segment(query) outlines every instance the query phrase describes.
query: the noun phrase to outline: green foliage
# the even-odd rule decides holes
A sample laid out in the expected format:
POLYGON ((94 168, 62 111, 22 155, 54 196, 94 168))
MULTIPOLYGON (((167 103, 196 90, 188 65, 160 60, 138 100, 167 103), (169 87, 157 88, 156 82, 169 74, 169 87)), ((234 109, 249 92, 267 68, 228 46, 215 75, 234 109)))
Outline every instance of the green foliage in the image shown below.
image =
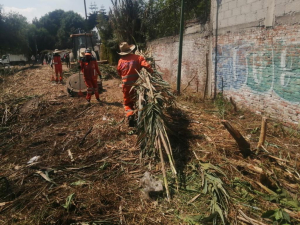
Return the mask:
POLYGON ((97 18, 97 27, 99 31, 101 38, 102 43, 104 44, 108 44, 109 42, 113 37, 113 30, 111 25, 109 22, 109 17, 107 14, 105 9, 103 8, 101 8, 97 18))
POLYGON ((218 174, 222 174, 220 175, 227 177, 224 173, 219 167, 215 166, 210 163, 200 163, 200 166, 202 174, 202 193, 211 195, 211 203, 210 205, 211 215, 207 218, 203 220, 208 221, 213 221, 213 224, 217 224, 218 218, 221 218, 222 224, 226 224, 225 218, 226 218, 228 213, 229 203, 230 198, 225 188, 225 184, 223 182, 218 176, 218 174))
POLYGON ((114 31, 114 33, 118 42, 125 41, 129 43, 143 43, 144 41, 142 30, 142 15, 144 11, 144 2, 141 0, 112 0, 112 7, 109 12, 109 16, 110 22, 114 31))
POLYGON ((57 32, 58 43, 57 41, 56 46, 58 48, 72 48, 72 41, 70 37, 70 35, 76 33, 76 30, 84 25, 84 21, 82 17, 78 14, 73 12, 74 11, 67 11, 69 12, 65 12, 64 15, 63 19, 61 21, 60 27, 57 32))
POLYGON ((263 195, 264 199, 269 200, 267 201, 275 202, 280 204, 284 207, 285 207, 298 211, 300 211, 300 202, 295 198, 289 194, 289 192, 284 189, 278 189, 280 190, 276 191, 280 193, 275 193, 272 195, 263 195))
POLYGON ((72 48, 72 41, 69 34, 75 33, 78 28, 84 29, 87 27, 91 27, 95 25, 97 15, 91 14, 87 23, 85 21, 79 14, 72 11, 57 10, 50 12, 43 16, 38 20, 37 18, 33 19, 32 24, 28 23, 25 17, 15 12, 5 13, 2 12, 2 6, 0 6, 0 30, 6 32, 0 32, 0 54, 29 54, 27 55, 39 53, 44 50, 57 48, 61 49, 72 48))
POLYGON ((59 49, 72 48, 72 41, 70 37, 71 34, 75 33, 78 28, 85 28, 85 22, 83 18, 79 14, 72 11, 55 10, 45 15, 38 20, 34 20, 33 23, 35 25, 35 29, 33 33, 33 37, 39 51, 47 49, 53 49, 57 48, 59 49))
POLYGON ((67 208, 68 213, 70 208, 71 207, 74 194, 74 193, 70 194, 66 199, 66 201, 64 205, 62 205, 66 210, 67 208))
MULTIPOLYGON (((112 7, 107 15, 103 7, 98 14, 98 27, 102 43, 105 45, 102 49, 102 55, 103 59, 114 60, 117 58, 118 44, 123 41, 136 44, 141 48, 145 47, 146 41, 152 40, 157 38, 179 34, 180 16, 180 0, 150 0, 146 2, 141 0, 112 0, 112 7)), ((201 23, 205 23, 209 19, 210 5, 210 0, 190 0, 185 2, 185 20, 188 20, 197 18, 201 23)))
POLYGON ((104 8, 101 8, 97 18, 97 26, 101 39, 102 44, 101 47, 101 56, 103 60, 107 60, 111 63, 116 65, 118 58, 117 50, 118 52, 118 41, 114 40, 113 29, 112 25, 109 21, 109 17, 106 12, 104 8))
POLYGON ((134 43, 140 46, 142 45, 145 46, 145 38, 143 29, 142 24, 142 16, 144 12, 145 5, 144 1, 140 0, 112 0, 112 7, 107 15, 103 7, 100 11, 98 15, 98 29, 100 34, 101 40, 104 45, 102 48, 103 59, 107 59, 112 63, 116 63, 118 57, 117 53, 119 50, 118 46, 120 42, 125 41, 129 43, 134 43))
POLYGON ((289 225, 291 224, 291 220, 289 214, 280 208, 273 210, 269 210, 262 214, 262 218, 268 218, 272 220, 274 225, 289 225))
MULTIPOLYGON (((143 25, 146 31, 145 33, 147 40, 150 40, 167 36, 170 36, 179 34, 180 18, 181 4, 181 0, 149 0, 148 4, 145 10, 143 17, 143 25)), ((185 1, 184 20, 186 21, 196 19, 201 23, 205 23, 209 19, 210 11, 210 0, 191 0, 185 1)))
POLYGON ((221 119, 225 119, 225 117, 227 113, 231 106, 230 102, 225 99, 222 93, 218 93, 215 100, 215 104, 218 110, 218 114, 221 119))
POLYGON ((97 25, 97 20, 98 14, 99 13, 95 12, 90 14, 89 15, 87 19, 86 26, 86 30, 90 31, 91 30, 97 25))
POLYGON ((17 13, 12 12, 5 14, 1 12, 0 21, 0 44, 1 42, 0 48, 0 52, 1 54, 12 53, 25 53, 28 49, 28 42, 27 38, 28 24, 25 17, 17 13))

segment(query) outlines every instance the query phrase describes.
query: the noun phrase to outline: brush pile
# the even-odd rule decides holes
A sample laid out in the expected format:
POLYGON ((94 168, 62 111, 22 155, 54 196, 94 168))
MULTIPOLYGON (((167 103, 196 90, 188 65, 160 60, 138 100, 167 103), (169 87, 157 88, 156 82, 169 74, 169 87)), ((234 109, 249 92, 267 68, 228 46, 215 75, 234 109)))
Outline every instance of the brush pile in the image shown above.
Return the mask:
POLYGON ((139 74, 139 78, 135 84, 134 89, 136 90, 138 98, 137 104, 138 104, 137 108, 139 109, 138 116, 138 145, 141 146, 141 152, 142 156, 148 155, 149 156, 159 156, 168 200, 170 200, 170 196, 165 167, 164 156, 167 155, 170 167, 173 175, 176 180, 176 173, 175 164, 171 147, 167 132, 167 121, 166 114, 168 109, 175 106, 175 98, 171 91, 170 85, 165 81, 162 78, 161 74, 157 71, 151 52, 148 50, 144 52, 138 50, 135 54, 142 55, 147 61, 151 61, 154 72, 152 75, 143 68, 139 74))

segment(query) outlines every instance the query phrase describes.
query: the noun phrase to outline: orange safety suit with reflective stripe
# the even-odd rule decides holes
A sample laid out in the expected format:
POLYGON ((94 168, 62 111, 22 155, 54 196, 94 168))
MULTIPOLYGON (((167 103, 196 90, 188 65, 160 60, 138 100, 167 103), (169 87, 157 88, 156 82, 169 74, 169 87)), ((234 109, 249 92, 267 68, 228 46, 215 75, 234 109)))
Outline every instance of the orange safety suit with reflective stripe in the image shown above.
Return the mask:
POLYGON ((84 75, 84 80, 87 87, 87 94, 86 99, 90 101, 92 93, 94 92, 96 99, 99 99, 98 85, 97 80, 97 75, 101 76, 101 74, 99 70, 97 62, 95 58, 91 58, 90 60, 87 60, 87 58, 83 58, 80 62, 81 70, 84 75))
POLYGON ((60 55, 54 55, 53 58, 53 63, 55 67, 56 81, 57 83, 58 79, 58 74, 59 72, 60 76, 59 80, 62 81, 62 66, 61 59, 60 55))
POLYGON ((138 73, 137 75, 137 70, 139 73, 143 66, 148 72, 153 73, 153 71, 151 67, 146 61, 144 57, 138 55, 132 54, 127 54, 129 55, 122 56, 118 63, 117 70, 122 79, 122 84, 124 103, 125 112, 127 117, 134 114, 133 113, 134 107, 134 103, 133 99, 134 97, 134 93, 130 91, 133 85, 139 77, 138 73))

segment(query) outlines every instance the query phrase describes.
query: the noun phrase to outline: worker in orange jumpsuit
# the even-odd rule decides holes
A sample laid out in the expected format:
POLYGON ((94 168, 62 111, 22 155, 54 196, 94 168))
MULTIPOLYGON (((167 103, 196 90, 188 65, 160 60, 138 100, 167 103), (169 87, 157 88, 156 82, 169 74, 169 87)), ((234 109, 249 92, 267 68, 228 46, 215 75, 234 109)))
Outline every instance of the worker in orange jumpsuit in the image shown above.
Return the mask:
POLYGON ((61 53, 58 49, 54 49, 56 50, 52 53, 54 54, 50 64, 53 69, 53 63, 55 67, 55 71, 56 77, 55 81, 58 83, 58 81, 61 82, 63 81, 62 73, 62 69, 61 56, 58 54, 61 53), (58 74, 60 75, 58 79, 58 74))
POLYGON ((144 57, 136 55, 131 52, 135 49, 135 45, 130 45, 126 42, 122 42, 119 47, 120 47, 120 53, 118 53, 121 57, 118 63, 117 70, 122 79, 122 84, 124 103, 125 112, 128 119, 129 126, 132 127, 134 126, 134 115, 133 117, 134 111, 134 93, 130 92, 132 85, 136 82, 139 77, 138 72, 144 67, 148 72, 153 73, 151 66, 146 61, 144 57))
POLYGON ((87 92, 86 99, 89 104, 90 102, 91 98, 93 91, 95 95, 97 101, 100 102, 99 94, 98 89, 97 76, 98 74, 101 79, 101 73, 99 70, 98 65, 96 59, 92 56, 91 51, 90 49, 86 49, 85 53, 85 57, 80 60, 80 66, 81 70, 84 75, 84 80, 87 87, 87 92))

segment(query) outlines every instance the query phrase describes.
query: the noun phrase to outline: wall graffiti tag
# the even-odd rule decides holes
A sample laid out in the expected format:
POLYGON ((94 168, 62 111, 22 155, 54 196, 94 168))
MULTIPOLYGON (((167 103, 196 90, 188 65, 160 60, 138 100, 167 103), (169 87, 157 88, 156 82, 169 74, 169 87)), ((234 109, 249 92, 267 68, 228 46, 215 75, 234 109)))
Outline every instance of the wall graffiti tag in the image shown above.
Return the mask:
POLYGON ((237 45, 236 43, 224 45, 218 47, 217 78, 218 89, 221 90, 239 89, 246 86, 259 93, 265 93, 273 90, 278 95, 282 98, 288 101, 298 103, 300 102, 300 43, 293 43, 288 45, 282 42, 277 42, 272 45, 255 46, 254 44, 249 44, 245 43, 241 45, 237 45))

